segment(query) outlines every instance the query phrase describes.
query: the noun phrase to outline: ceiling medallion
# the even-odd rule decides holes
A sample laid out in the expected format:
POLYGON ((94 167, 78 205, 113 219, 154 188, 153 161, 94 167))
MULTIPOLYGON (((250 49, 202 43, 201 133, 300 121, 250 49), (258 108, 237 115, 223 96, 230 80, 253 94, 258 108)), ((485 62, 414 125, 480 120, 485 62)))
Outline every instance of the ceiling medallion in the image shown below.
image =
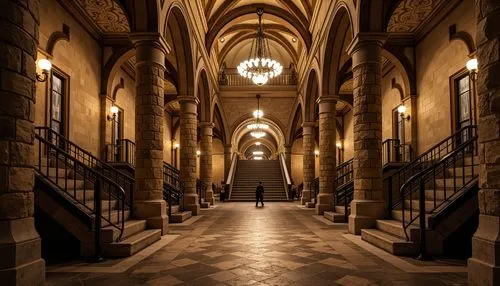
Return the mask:
POLYGON ((262 17, 264 10, 260 7, 257 11, 259 22, 256 35, 253 41, 248 60, 243 61, 238 65, 237 69, 240 75, 248 78, 252 80, 254 84, 261 86, 267 83, 269 79, 281 74, 283 67, 279 62, 271 58, 271 53, 268 41, 265 37, 262 22, 262 17))

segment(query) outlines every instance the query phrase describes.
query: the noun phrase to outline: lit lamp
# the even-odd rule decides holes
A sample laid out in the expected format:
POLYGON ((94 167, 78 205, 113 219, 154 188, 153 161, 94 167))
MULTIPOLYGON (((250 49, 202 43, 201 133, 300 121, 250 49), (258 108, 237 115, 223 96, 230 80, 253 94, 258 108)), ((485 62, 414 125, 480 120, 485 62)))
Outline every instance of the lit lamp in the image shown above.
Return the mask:
POLYGON ((117 114, 118 114, 119 110, 120 109, 116 106, 114 105, 110 108, 111 116, 109 114, 107 117, 108 120, 111 121, 115 119, 117 114))
POLYGON ((403 119, 410 120, 410 116, 408 115, 406 115, 407 108, 406 107, 404 104, 400 104, 402 105, 398 106, 397 110, 400 115, 403 119))
POLYGON ((36 77, 37 81, 41 82, 45 82, 47 79, 50 72, 52 66, 51 62, 47 59, 40 59, 38 62, 38 66, 42 72, 42 75, 40 75, 37 73, 36 72, 36 77))
POLYGON ((477 74, 478 68, 478 60, 476 59, 471 59, 467 61, 466 66, 466 67, 470 73, 472 73, 477 74))
POLYGON ((259 146, 263 143, 260 142, 256 142, 255 145, 259 146))
POLYGON ((318 151, 320 150, 315 150, 314 153, 316 157, 318 157, 320 152, 318 151))
POLYGON ((337 142, 336 145, 337 148, 340 149, 342 148, 342 144, 339 142, 337 142))
POLYGON ((198 157, 201 155, 201 151, 199 150, 198 151, 197 149, 196 154, 198 157))
POLYGON ((174 143, 173 145, 174 149, 178 149, 180 147, 179 143, 174 143))

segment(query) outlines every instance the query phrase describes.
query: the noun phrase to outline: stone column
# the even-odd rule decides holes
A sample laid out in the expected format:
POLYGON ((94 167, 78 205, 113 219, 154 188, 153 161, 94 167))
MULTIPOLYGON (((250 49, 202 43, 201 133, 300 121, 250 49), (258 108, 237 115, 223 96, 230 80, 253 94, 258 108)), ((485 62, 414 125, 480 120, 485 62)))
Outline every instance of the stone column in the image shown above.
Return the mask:
POLYGON ((317 101, 319 105, 319 161, 320 166, 319 187, 319 193, 317 197, 316 214, 321 215, 326 211, 333 210, 334 205, 333 196, 334 186, 336 174, 336 117, 336 109, 337 97, 326 95, 320 97, 317 101))
POLYGON ((27 1, 8 1, 2 4, 2 24, 4 33, 0 33, 0 50, 4 55, 0 61, 0 96, 2 103, 0 110, 0 280, 2 285, 42 285, 45 278, 45 264, 41 256, 41 241, 34 225, 34 172, 33 168, 34 158, 34 124, 35 79, 39 24, 39 0, 29 0, 27 1))
POLYGON ((224 171, 225 177, 224 175, 225 181, 226 182, 227 182, 230 168, 231 164, 232 154, 232 145, 230 144, 226 145, 224 145, 224 171))
POLYGON ((358 34, 353 40, 348 50, 353 60, 353 86, 354 106, 353 110, 354 130, 354 198, 351 204, 351 213, 349 217, 349 233, 360 234, 362 228, 370 228, 374 227, 376 219, 383 218, 385 210, 383 196, 381 148, 382 148, 382 136, 381 119, 382 115, 381 92, 381 51, 383 43, 386 38, 386 34, 358 34))
POLYGON ((196 169, 197 157, 196 153, 197 149, 197 106, 199 102, 196 97, 188 95, 178 96, 180 107, 180 178, 184 185, 184 209, 192 212, 193 215, 198 215, 200 211, 199 199, 196 190, 196 169))
POLYGON ((477 55, 479 66, 477 85, 478 98, 479 158, 480 163, 479 174, 479 182, 480 190, 478 195, 480 212, 478 228, 472 239, 472 257, 468 261, 468 268, 469 274, 468 279, 469 285, 500 285, 500 159, 500 102, 500 82, 498 78, 500 74, 500 59, 498 55, 500 51, 500 32, 497 27, 500 19, 500 6, 497 0, 476 0, 477 32, 476 41, 478 45, 477 55))
POLYGON ((161 229, 163 234, 167 234, 168 226, 168 217, 166 211, 166 203, 163 198, 163 162, 164 86, 163 81, 165 69, 165 54, 167 50, 167 46, 160 34, 150 33, 138 33, 131 36, 136 52, 136 63, 135 67, 136 79, 136 116, 135 120, 136 160, 135 176, 136 186, 134 197, 134 217, 141 219, 146 219, 148 228, 161 229))
POLYGON ((311 201, 311 184, 314 179, 315 173, 315 157, 314 153, 315 143, 314 139, 315 123, 313 122, 304 122, 302 128, 303 126, 303 188, 301 200, 301 204, 303 205, 311 201))
POLYGON ((200 151, 200 179, 205 182, 207 186, 207 190, 205 196, 205 201, 209 202, 212 206, 214 203, 213 191, 212 187, 213 179, 212 156, 212 148, 213 130, 214 124, 209 122, 201 122, 200 125, 201 134, 200 151))

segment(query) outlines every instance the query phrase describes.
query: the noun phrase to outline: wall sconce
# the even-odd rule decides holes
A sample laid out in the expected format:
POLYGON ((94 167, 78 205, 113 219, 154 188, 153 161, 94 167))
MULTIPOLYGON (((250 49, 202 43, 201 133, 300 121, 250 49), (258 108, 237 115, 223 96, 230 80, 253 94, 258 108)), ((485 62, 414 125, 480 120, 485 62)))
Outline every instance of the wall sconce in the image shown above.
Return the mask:
POLYGON ((47 59, 40 59, 38 62, 38 66, 41 70, 42 71, 42 75, 36 73, 36 77, 37 81, 41 82, 45 82, 48 78, 48 76, 50 72, 52 66, 51 62, 47 59))
POLYGON ((196 154, 198 157, 201 155, 201 151, 199 150, 198 151, 197 149, 196 154))
POLYGON ((337 142, 336 145, 336 146, 338 149, 342 149, 342 145, 341 142, 337 142))
POLYGON ((318 151, 320 150, 316 150, 314 151, 315 157, 318 157, 320 152, 318 151))
POLYGON ((110 109, 111 113, 111 117, 110 115, 107 116, 107 120, 109 121, 113 121, 116 117, 117 113, 118 115, 119 109, 117 106, 113 105, 110 109))
POLYGON ((470 59, 466 64, 466 68, 467 68, 471 76, 471 78, 474 82, 476 80, 478 68, 478 60, 474 58, 475 59, 470 59))
POLYGON ((400 104, 402 105, 398 106, 397 110, 400 115, 403 119, 410 120, 410 115, 407 115, 406 112, 407 109, 405 105, 404 104, 400 104))
POLYGON ((174 149, 178 149, 180 146, 180 144, 178 143, 174 143, 173 146, 174 149))

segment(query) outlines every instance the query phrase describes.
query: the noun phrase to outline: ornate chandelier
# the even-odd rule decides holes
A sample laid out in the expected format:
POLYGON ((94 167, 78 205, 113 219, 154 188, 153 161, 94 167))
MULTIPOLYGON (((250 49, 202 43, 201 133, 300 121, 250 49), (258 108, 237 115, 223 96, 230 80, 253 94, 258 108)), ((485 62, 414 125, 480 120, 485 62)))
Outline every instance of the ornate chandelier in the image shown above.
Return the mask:
POLYGON ((247 125, 247 129, 254 130, 249 134, 253 137, 258 139, 263 137, 267 134, 261 130, 266 129, 268 129, 270 125, 259 123, 259 119, 263 117, 263 112, 260 108, 260 94, 256 94, 257 102, 257 110, 254 111, 253 114, 256 119, 255 123, 254 123, 247 125))
POLYGON ((256 35, 252 43, 249 58, 238 65, 237 70, 241 76, 251 79, 256 85, 261 86, 267 83, 269 79, 279 75, 282 72, 283 68, 281 64, 275 60, 271 58, 271 53, 268 41, 265 37, 262 22, 262 16, 265 11, 261 8, 256 10, 259 17, 259 22, 256 35))

